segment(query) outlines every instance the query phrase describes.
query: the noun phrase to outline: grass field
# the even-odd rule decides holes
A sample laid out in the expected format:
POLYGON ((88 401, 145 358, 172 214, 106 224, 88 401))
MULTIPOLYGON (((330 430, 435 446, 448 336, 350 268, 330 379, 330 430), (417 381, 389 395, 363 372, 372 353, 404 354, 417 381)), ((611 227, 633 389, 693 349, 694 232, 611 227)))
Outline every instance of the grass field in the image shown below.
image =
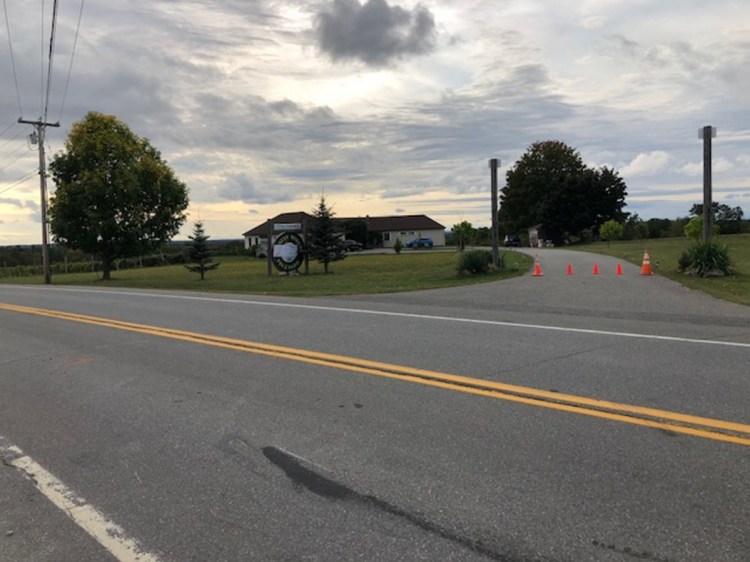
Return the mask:
MULTIPOLYGON (((516 276, 529 270, 532 259, 516 252, 505 252, 506 271, 477 276, 461 276, 456 273, 457 251, 443 251, 412 253, 407 251, 400 254, 360 254, 348 256, 345 260, 331 264, 332 274, 324 275, 322 265, 315 262, 310 263, 310 275, 294 277, 281 276, 274 270, 273 277, 267 277, 266 261, 237 257, 218 257, 220 269, 208 273, 204 282, 180 265, 118 271, 113 271, 111 280, 105 283, 95 273, 53 275, 53 285, 80 285, 243 293, 296 296, 339 295, 411 291, 456 286, 498 280, 516 276)), ((644 250, 649 249, 653 271, 693 289, 703 291, 718 298, 750 306, 750 234, 717 237, 718 241, 728 245, 737 275, 721 278, 701 278, 682 274, 677 268, 679 256, 691 243, 685 238, 655 239, 592 244, 570 248, 579 251, 586 251, 611 255, 641 266, 644 250)), ((42 277, 0 278, 0 283, 19 283, 42 284, 42 277)))
POLYGON ((667 277, 693 289, 703 291, 718 298, 750 306, 750 234, 717 236, 716 241, 727 245, 737 274, 726 277, 703 278, 687 275, 678 271, 678 259, 691 243, 687 238, 654 239, 631 241, 618 241, 610 243, 597 243, 584 246, 577 246, 571 249, 593 252, 615 256, 636 264, 641 265, 645 248, 649 251, 653 270, 658 274, 667 277))
MULTIPOLYGON (((485 275, 470 276, 458 275, 456 269, 458 253, 453 250, 417 253, 405 252, 401 254, 364 254, 350 255, 346 259, 330 264, 331 273, 325 276, 321 263, 310 262, 310 275, 291 276, 279 275, 275 268, 272 277, 267 276, 267 261, 240 257, 216 257, 221 264, 218 269, 207 273, 205 281, 200 281, 198 275, 188 271, 181 265, 113 271, 111 281, 103 281, 95 273, 80 273, 53 276, 53 285, 76 285, 104 287, 121 287, 218 292, 229 292, 293 296, 339 295, 411 291, 456 286, 503 279, 523 274, 531 265, 531 258, 515 252, 505 252, 506 270, 485 275)), ((0 279, 3 283, 42 283, 41 276, 0 279)))

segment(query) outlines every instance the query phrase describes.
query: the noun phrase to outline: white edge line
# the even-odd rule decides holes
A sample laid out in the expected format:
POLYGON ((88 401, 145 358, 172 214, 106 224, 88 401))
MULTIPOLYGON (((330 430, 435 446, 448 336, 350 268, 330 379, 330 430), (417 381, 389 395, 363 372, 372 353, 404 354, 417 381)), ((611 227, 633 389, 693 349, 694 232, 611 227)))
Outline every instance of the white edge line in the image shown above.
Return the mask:
POLYGON ((202 301, 259 306, 302 309, 397 317, 417 319, 498 326, 515 328, 564 332, 652 340, 743 348, 750 349, 750 343, 703 339, 647 334, 554 326, 453 317, 350 308, 300 304, 206 297, 138 292, 82 289, 72 288, 55 288, 18 286, 23 289, 42 290, 50 290, 68 292, 77 292, 133 296, 169 299, 202 301))
POLYGON ((128 536, 120 526, 109 520, 100 512, 88 503, 16 446, 3 446, 5 439, 0 435, 0 455, 6 463, 16 468, 52 503, 121 562, 159 562, 159 558, 155 555, 144 551, 138 542, 128 536))

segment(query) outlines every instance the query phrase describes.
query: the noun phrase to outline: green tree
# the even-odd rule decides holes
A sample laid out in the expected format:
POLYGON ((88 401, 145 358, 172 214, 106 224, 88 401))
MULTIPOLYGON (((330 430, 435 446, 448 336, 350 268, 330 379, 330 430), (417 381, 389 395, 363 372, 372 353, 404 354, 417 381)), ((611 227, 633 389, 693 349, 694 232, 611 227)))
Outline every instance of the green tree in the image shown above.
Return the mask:
POLYGON ((600 234, 601 238, 607 241, 609 246, 610 240, 615 240, 621 238, 624 232, 624 226, 620 223, 612 219, 602 224, 600 228, 600 234))
POLYGON ((311 257, 324 265, 324 273, 329 274, 329 263, 346 258, 344 243, 338 230, 333 220, 334 214, 331 209, 326 203, 324 195, 322 196, 317 207, 313 212, 313 219, 309 234, 309 252, 311 257))
MULTIPOLYGON (((703 217, 699 215, 692 218, 684 227, 684 233, 686 237, 697 241, 703 237, 703 231, 704 227, 703 222, 703 217)), ((720 232, 720 227, 716 224, 712 224, 712 233, 717 236, 720 232)))
POLYGON ((545 141, 532 144, 526 152, 506 174, 506 185, 501 192, 500 222, 510 233, 541 224, 545 236, 559 243, 569 236, 579 236, 586 229, 597 230, 606 221, 612 219, 623 221, 628 216, 622 210, 625 205, 626 185, 615 170, 605 167, 594 169, 586 167, 577 151, 560 141, 545 141))
POLYGON ((190 271, 200 274, 200 280, 204 280, 205 274, 208 271, 214 270, 218 268, 220 263, 213 263, 212 255, 207 243, 210 236, 206 235, 204 229, 202 221, 197 221, 194 226, 193 235, 188 237, 193 241, 188 251, 189 262, 197 265, 188 265, 184 266, 190 271))
MULTIPOLYGON (((736 234, 742 232, 742 221, 744 213, 741 207, 731 207, 725 204, 720 204, 717 202, 712 202, 713 218, 713 223, 719 226, 721 234, 736 234)), ((694 204, 691 208, 689 212, 691 216, 703 216, 703 204, 694 204)))
POLYGON ((475 235, 475 230, 469 221, 463 221, 452 226, 453 239, 458 247, 459 251, 464 251, 466 245, 472 242, 475 235))
POLYGON ((50 165, 50 171, 57 188, 50 205, 50 221, 53 238, 57 243, 98 256, 102 261, 103 279, 109 279, 112 264, 115 259, 140 255, 155 249, 173 237, 185 220, 184 212, 188 205, 187 189, 148 140, 135 135, 128 126, 114 117, 91 111, 81 121, 74 123, 66 141, 64 150, 56 155, 50 165))

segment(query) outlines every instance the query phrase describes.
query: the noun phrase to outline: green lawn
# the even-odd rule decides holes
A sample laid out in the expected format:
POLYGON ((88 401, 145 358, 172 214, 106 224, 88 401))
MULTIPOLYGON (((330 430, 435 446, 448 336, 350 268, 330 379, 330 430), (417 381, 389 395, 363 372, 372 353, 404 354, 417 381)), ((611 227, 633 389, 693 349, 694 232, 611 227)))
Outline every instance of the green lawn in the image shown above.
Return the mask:
MULTIPOLYGON (((53 285, 78 285, 102 287, 119 287, 261 294, 293 296, 310 296, 400 292, 448 287, 503 279, 520 275, 528 270, 533 260, 527 256, 514 252, 505 252, 506 271, 474 276, 458 275, 456 269, 458 253, 454 251, 437 251, 420 253, 350 255, 346 259, 330 264, 331 273, 325 276, 321 263, 311 262, 309 275, 291 276, 280 275, 275 269, 271 278, 267 274, 266 261, 242 257, 216 257, 221 266, 217 270, 208 272, 204 281, 200 281, 198 275, 188 271, 181 265, 113 271, 111 281, 103 281, 94 273, 53 275, 53 285)), ((1 278, 0 283, 43 283, 40 276, 17 278, 1 278)))
POLYGON ((618 241, 608 244, 603 242, 582 246, 576 246, 571 249, 593 252, 615 256, 638 265, 642 264, 644 250, 648 250, 651 259, 652 269, 658 274, 667 277, 693 289, 703 291, 718 298, 750 306, 750 234, 720 236, 716 237, 717 241, 727 245, 737 273, 733 276, 714 278, 703 278, 687 275, 678 271, 678 259, 691 243, 687 238, 654 239, 631 241, 618 241))

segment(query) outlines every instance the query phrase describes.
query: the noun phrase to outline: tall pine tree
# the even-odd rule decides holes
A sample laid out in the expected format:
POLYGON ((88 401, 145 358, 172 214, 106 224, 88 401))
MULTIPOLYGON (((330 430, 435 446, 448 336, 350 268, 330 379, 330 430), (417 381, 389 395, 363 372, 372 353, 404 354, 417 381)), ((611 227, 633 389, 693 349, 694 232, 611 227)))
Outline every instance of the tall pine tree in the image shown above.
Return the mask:
POLYGON ((329 263, 340 260, 345 258, 345 248, 343 240, 333 221, 333 213, 330 207, 326 204, 325 197, 322 195, 318 207, 313 211, 314 218, 309 233, 309 251, 312 258, 324 264, 324 272, 329 274, 329 263))
POLYGON ((187 265, 185 266, 189 271, 199 273, 201 281, 205 279, 205 272, 217 269, 221 263, 213 263, 210 251, 207 244, 207 240, 211 237, 205 234, 202 221, 198 221, 194 226, 193 236, 188 236, 193 242, 189 250, 188 255, 190 263, 194 263, 197 265, 187 265))

